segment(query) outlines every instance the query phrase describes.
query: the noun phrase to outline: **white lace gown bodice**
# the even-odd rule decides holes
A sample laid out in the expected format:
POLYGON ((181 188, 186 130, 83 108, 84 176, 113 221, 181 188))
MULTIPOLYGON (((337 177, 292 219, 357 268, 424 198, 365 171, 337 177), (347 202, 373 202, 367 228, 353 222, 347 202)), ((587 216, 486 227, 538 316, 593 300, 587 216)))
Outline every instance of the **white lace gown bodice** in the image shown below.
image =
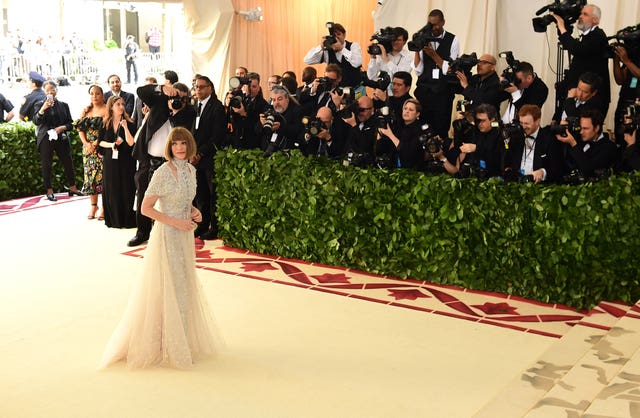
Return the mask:
MULTIPOLYGON (((100 365, 101 369, 124 358, 130 367, 145 367, 155 364, 164 364, 178 368, 189 368, 198 357, 211 355, 223 345, 215 329, 213 318, 208 307, 195 271, 195 252, 193 231, 183 231, 160 222, 155 221, 144 257, 144 269, 133 290, 123 317, 107 345, 100 365)), ((168 163, 163 164, 153 175, 145 196, 157 196, 156 208, 169 216, 182 219, 189 219, 196 190, 195 168, 185 161, 173 160, 177 175, 173 173, 168 163)))

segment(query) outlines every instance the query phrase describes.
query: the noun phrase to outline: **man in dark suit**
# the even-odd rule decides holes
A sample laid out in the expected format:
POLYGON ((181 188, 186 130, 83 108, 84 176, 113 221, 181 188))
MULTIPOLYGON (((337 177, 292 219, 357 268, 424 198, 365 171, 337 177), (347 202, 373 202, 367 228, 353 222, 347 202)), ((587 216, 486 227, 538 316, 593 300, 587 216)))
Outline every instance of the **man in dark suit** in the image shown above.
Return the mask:
POLYGON ((196 96, 198 100, 196 104, 196 118, 192 128, 197 147, 196 155, 190 161, 196 168, 197 189, 195 199, 195 206, 202 212, 202 220, 194 234, 204 240, 216 239, 218 235, 218 224, 216 214, 216 205, 217 197, 215 185, 214 158, 216 151, 226 145, 226 115, 223 105, 217 97, 212 81, 206 76, 198 75, 195 82, 196 96))
POLYGON ((418 77, 414 95, 418 99, 422 106, 421 120, 425 121, 430 124, 437 133, 443 138, 448 136, 448 132, 450 127, 455 85, 449 83, 446 76, 449 66, 449 61, 457 59, 460 51, 460 44, 457 36, 444 30, 445 19, 441 10, 435 9, 429 13, 428 22, 431 26, 431 37, 438 38, 439 42, 430 42, 421 50, 415 52, 414 63, 412 67, 418 77))
MULTIPOLYGON (((573 38, 567 29, 563 18, 558 15, 554 14, 559 35, 559 41, 571 57, 571 62, 562 86, 564 90, 563 94, 564 98, 570 89, 577 87, 580 75, 586 72, 592 72, 600 76, 602 80, 600 95, 606 106, 602 116, 606 116, 610 99, 610 83, 608 59, 608 42, 605 32, 598 26, 601 16, 601 9, 597 6, 589 4, 584 6, 578 19, 577 27, 582 33, 579 39, 573 38)), ((558 120, 557 111, 553 119, 558 120)))
POLYGON ((518 81, 517 84, 510 83, 504 88, 505 96, 509 99, 509 103, 502 118, 503 123, 509 123, 517 118, 519 110, 526 104, 534 105, 542 108, 548 96, 548 88, 544 82, 535 74, 533 67, 530 63, 522 61, 515 69, 515 75, 518 81))
POLYGON ((581 75, 576 88, 571 92, 572 96, 567 98, 564 103, 562 116, 562 120, 569 118, 578 118, 581 112, 587 109, 595 109, 604 115, 608 106, 600 95, 600 87, 601 79, 597 74, 588 72, 581 75))
POLYGON ((505 146, 503 174, 505 178, 520 178, 529 174, 535 183, 544 182, 551 182, 557 180, 561 173, 560 148, 558 143, 549 131, 540 127, 541 117, 541 108, 531 104, 524 104, 518 114, 518 119, 524 133, 508 139, 505 146))
POLYGON ((131 93, 126 92, 121 90, 122 83, 118 75, 113 74, 108 77, 108 82, 110 90, 104 94, 104 99, 106 103, 109 97, 114 96, 123 97, 125 104, 125 109, 128 115, 132 116, 134 114, 135 106, 135 96, 131 93))
POLYGON ((263 113, 269 106, 268 102, 264 98, 262 89, 260 85, 260 75, 254 72, 250 72, 246 75, 249 82, 246 95, 235 104, 228 107, 231 126, 229 134, 232 147, 239 149, 259 149, 261 139, 255 128, 259 121, 259 115, 263 113))
POLYGON ((150 180, 155 170, 164 162, 163 155, 167 137, 172 127, 179 126, 191 129, 195 115, 193 108, 188 105, 189 88, 181 83, 177 83, 173 86, 152 84, 140 86, 137 90, 137 94, 143 102, 149 106, 149 111, 137 134, 133 150, 133 155, 138 161, 138 168, 135 174, 136 194, 137 203, 136 212, 136 221, 137 231, 135 236, 128 242, 128 246, 137 246, 148 240, 152 225, 152 220, 141 213, 141 205, 150 180))
POLYGON ((581 112, 580 117, 580 131, 579 138, 574 137, 572 133, 568 130, 565 134, 556 134, 557 140, 564 143, 565 151, 565 173, 569 173, 574 170, 579 170, 582 175, 586 177, 598 176, 598 171, 603 171, 612 168, 618 156, 618 151, 616 146, 603 131, 604 116, 596 109, 588 109, 581 112))
POLYGON ((326 107, 320 107, 316 113, 316 117, 322 124, 316 136, 309 133, 305 134, 306 143, 305 150, 307 154, 321 157, 334 158, 338 158, 344 156, 344 149, 348 130, 348 126, 341 118, 334 118, 333 114, 330 108, 326 107))
POLYGON ((489 54, 484 54, 477 60, 477 73, 468 80, 463 71, 457 71, 456 74, 460 83, 460 87, 458 87, 457 92, 462 94, 467 101, 471 102, 471 110, 481 104, 489 104, 498 110, 500 107, 500 103, 506 99, 503 91, 500 85, 500 80, 495 70, 496 58, 489 54))

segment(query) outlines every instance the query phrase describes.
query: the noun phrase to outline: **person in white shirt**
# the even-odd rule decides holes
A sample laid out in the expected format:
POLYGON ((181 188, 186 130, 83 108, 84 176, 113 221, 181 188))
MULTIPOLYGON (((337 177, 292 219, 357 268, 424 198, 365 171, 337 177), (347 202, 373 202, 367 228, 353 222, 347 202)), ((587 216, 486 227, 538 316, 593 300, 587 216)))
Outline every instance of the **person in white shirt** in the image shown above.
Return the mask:
MULTIPOLYGON (((377 55, 372 55, 367 68, 367 75, 370 80, 377 80, 379 71, 385 71, 391 76, 399 71, 411 72, 414 54, 403 48, 408 40, 408 32, 403 27, 395 27, 391 32, 396 36, 391 45, 391 50, 387 51, 384 45, 378 42, 381 54, 377 55)), ((391 93, 391 86, 389 86, 388 93, 391 93)))

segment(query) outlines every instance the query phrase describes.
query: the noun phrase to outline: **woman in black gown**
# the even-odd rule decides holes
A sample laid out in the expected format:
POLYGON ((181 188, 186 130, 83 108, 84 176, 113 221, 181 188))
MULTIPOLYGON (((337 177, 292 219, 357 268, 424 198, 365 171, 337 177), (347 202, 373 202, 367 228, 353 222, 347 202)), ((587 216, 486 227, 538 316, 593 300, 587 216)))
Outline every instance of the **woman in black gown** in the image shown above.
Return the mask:
POLYGON ((134 205, 135 191, 134 176, 136 169, 136 161, 132 156, 132 149, 134 141, 135 124, 126 112, 124 98, 113 96, 107 100, 107 114, 104 120, 104 124, 99 145, 102 149, 103 161, 103 202, 105 223, 108 227, 121 228, 136 228, 134 205))

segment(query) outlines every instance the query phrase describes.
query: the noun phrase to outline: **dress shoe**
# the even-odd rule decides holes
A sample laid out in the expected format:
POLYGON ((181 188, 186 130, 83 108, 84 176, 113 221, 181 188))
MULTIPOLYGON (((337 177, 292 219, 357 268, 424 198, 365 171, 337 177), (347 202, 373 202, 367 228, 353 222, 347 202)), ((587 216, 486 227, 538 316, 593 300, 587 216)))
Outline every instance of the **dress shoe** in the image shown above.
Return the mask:
POLYGON ((77 188, 72 190, 67 188, 69 198, 75 195, 78 196, 85 196, 85 194, 79 190, 77 188))
POLYGON ((199 236, 200 239, 205 240, 214 240, 218 238, 219 232, 217 228, 213 229, 212 229, 200 235, 199 236))
POLYGON ((47 195, 46 193, 46 198, 50 201, 57 201, 57 199, 53 193, 48 193, 47 195))
POLYGON ((131 247, 140 245, 148 241, 148 237, 143 237, 136 235, 126 244, 131 247))

